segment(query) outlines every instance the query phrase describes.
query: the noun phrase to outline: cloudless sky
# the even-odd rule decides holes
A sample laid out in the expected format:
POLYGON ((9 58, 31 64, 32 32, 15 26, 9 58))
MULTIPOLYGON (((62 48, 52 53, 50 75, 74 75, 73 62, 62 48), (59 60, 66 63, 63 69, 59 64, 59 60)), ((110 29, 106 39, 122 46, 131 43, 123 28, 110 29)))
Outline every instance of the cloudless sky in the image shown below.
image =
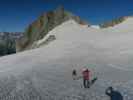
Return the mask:
POLYGON ((109 20, 123 16, 126 16, 133 15, 133 0, 0 0, 0 31, 19 32, 24 31, 27 26, 32 22, 39 16, 43 13, 50 10, 57 8, 59 5, 63 5, 65 8, 65 9, 70 11, 79 16, 83 19, 87 20, 89 23, 93 24, 97 24, 102 23, 109 20))

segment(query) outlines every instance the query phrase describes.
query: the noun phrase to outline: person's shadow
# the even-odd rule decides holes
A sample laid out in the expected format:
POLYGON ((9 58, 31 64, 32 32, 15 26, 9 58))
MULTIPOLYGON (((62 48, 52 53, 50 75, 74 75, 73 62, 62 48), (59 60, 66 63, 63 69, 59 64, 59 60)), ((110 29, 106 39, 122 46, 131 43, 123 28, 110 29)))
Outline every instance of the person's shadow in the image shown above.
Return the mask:
POLYGON ((88 88, 89 88, 99 79, 96 77, 90 81, 89 84, 88 88))
POLYGON ((110 98, 110 100, 123 100, 123 98, 122 94, 118 91, 114 90, 112 87, 108 87, 105 92, 105 94, 109 96, 110 98))
POLYGON ((91 80, 91 85, 93 85, 98 79, 96 76, 95 78, 91 80))

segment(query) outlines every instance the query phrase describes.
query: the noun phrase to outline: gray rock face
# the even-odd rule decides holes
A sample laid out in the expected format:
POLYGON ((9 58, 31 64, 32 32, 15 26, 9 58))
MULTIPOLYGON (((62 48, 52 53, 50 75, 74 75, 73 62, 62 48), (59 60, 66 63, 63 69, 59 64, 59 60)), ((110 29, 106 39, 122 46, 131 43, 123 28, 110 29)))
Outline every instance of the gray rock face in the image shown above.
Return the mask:
POLYGON ((21 39, 17 40, 16 45, 17 50, 18 52, 21 51, 28 49, 29 49, 34 42, 41 39, 51 30, 62 23, 70 19, 73 19, 80 24, 87 24, 87 22, 83 21, 77 16, 76 16, 69 12, 63 9, 65 8, 62 7, 57 8, 56 10, 52 11, 50 11, 46 13, 41 16, 35 21, 31 24, 29 26, 26 30, 23 37, 21 39))
POLYGON ((16 52, 16 45, 15 47, 16 42, 15 44, 16 39, 19 39, 23 34, 20 32, 13 32, 15 33, 11 32, 13 33, 9 32, 0 32, 0 56, 2 56, 14 53, 16 52))

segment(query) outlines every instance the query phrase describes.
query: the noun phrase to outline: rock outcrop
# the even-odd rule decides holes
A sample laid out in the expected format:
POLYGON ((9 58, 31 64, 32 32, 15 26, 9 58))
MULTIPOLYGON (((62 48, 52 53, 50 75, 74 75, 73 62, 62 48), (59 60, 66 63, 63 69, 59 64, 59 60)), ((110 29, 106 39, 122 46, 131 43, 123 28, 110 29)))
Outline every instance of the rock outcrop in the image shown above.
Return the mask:
POLYGON ((119 18, 113 19, 112 21, 106 22, 100 25, 101 28, 105 28, 112 27, 121 23, 127 19, 127 17, 121 17, 119 18))

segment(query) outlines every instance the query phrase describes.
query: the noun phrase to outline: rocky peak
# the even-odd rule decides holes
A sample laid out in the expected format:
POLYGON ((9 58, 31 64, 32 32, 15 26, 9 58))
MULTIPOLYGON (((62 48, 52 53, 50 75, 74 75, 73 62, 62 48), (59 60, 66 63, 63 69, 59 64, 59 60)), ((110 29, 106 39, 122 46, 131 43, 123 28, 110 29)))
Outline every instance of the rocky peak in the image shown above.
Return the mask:
POLYGON ((31 24, 29 26, 26 30, 23 37, 21 39, 17 40, 16 45, 17 43, 16 48, 17 46, 17 51, 22 51, 26 49, 29 49, 34 42, 39 40, 43 38, 45 37, 43 36, 46 36, 49 31, 53 29, 58 25, 59 25, 64 22, 71 19, 75 20, 77 23, 82 24, 86 24, 88 23, 80 19, 80 17, 76 16, 69 12, 65 10, 63 6, 59 6, 58 8, 52 11, 46 12, 48 13, 43 14, 35 21, 31 24))

